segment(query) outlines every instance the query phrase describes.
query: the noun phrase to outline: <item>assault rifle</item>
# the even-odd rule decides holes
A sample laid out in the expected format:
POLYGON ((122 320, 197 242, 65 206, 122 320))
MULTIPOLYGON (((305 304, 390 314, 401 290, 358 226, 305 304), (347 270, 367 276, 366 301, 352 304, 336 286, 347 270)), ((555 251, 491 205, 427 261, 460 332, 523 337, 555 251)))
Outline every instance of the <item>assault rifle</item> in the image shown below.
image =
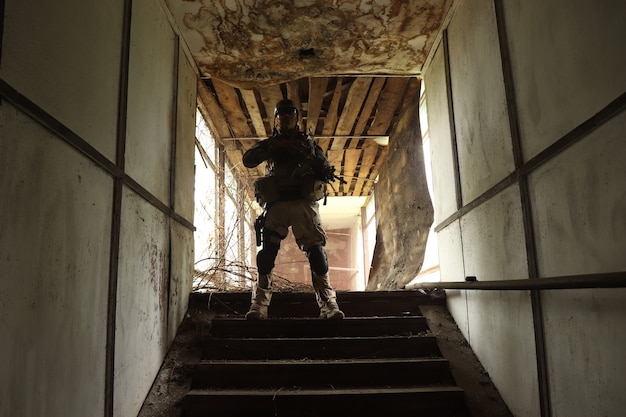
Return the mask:
POLYGON ((344 180, 344 178, 336 174, 335 173, 335 169, 336 170, 334 166, 331 166, 325 170, 325 175, 323 179, 321 180, 329 184, 337 180, 342 184, 347 184, 347 181, 344 180))

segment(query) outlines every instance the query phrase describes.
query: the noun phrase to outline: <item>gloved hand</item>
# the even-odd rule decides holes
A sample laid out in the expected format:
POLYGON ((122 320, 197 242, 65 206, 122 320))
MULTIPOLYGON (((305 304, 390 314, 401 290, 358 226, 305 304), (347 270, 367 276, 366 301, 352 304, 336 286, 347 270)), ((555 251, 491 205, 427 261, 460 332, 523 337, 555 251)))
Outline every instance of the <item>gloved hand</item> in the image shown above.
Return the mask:
POLYGON ((274 160, 282 162, 295 159, 299 160, 303 160, 310 157, 310 150, 306 145, 300 141, 269 139, 267 142, 268 152, 274 160))

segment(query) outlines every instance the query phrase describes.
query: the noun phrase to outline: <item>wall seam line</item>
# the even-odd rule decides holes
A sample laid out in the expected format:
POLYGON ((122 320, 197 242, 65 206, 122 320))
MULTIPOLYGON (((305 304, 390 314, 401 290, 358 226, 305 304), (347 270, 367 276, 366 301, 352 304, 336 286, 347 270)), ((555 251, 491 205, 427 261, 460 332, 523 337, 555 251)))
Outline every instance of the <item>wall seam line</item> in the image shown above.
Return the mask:
MULTIPOLYGON (((170 148, 170 167, 169 200, 171 212, 175 212, 176 165, 177 153, 178 107, 178 95, 180 70, 179 66, 180 54, 180 37, 174 32, 175 39, 174 66, 173 70, 174 74, 172 109, 172 120, 170 148)), ((166 321, 166 335, 169 336, 170 316, 171 293, 172 287, 172 279, 173 275, 172 271, 173 261, 172 263, 173 255, 172 250, 173 246, 172 227, 171 219, 168 223, 169 245, 168 275, 167 286, 166 321)))
MULTIPOLYGON (((3 50, 4 48, 4 41, 3 43, 4 37, 5 18, 6 4, 6 0, 0 0, 0 69, 2 65, 3 50)), ((1 96, 0 98, 0 105, 1 103, 1 96)))
POLYGON ((130 62, 130 46, 133 0, 125 0, 123 6, 122 41, 120 47, 120 61, 118 87, 118 105, 116 135, 116 144, 115 165, 119 172, 114 178, 110 252, 109 283, 108 295, 105 373, 104 412, 104 417, 113 417, 115 406, 115 356, 117 309, 117 295, 119 275, 119 263, 121 232, 121 224, 125 161, 128 98, 128 85, 130 62))
POLYGON ((113 177, 122 179, 123 183, 137 193, 145 200, 170 217, 190 230, 194 231, 195 227, 192 222, 173 210, 131 177, 123 172, 118 165, 112 162, 86 141, 17 91, 4 80, 0 78, 0 99, 5 99, 40 125, 56 135, 61 140, 73 148, 113 177))
MULTIPOLYGON (((503 3, 499 0, 493 1, 503 79, 515 169, 519 171, 524 164, 515 87, 503 3)), ((546 353, 546 347, 544 323, 541 300, 541 294, 537 291, 530 291, 536 361, 539 404, 541 417, 551 417, 551 406, 549 374, 546 353)), ((538 279, 538 268, 531 200, 527 174, 520 172, 518 184, 522 217, 529 279, 538 279)))
POLYGON ((611 120, 626 109, 626 91, 607 105, 597 113, 580 124, 513 172, 479 196, 442 221, 435 227, 435 231, 439 232, 448 226, 453 222, 484 203, 503 190, 517 182, 521 176, 526 176, 550 160, 559 155, 572 145, 585 138, 595 130, 611 120))
POLYGON ((463 205, 460 174, 460 168, 458 152, 458 147, 456 130, 454 104, 453 100, 451 71, 450 62, 449 48, 448 29, 446 28, 443 33, 444 70, 445 71, 446 89, 448 108, 449 127, 450 127, 452 158, 455 188, 456 206, 458 211, 463 205))

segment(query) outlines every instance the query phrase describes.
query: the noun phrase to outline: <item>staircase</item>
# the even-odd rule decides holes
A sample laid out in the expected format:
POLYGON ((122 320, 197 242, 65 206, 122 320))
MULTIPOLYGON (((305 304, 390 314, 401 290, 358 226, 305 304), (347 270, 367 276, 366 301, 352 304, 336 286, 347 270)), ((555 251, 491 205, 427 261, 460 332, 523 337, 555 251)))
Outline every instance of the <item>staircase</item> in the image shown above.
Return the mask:
POLYGON ((208 333, 203 339, 201 358, 194 367, 190 389, 182 401, 183 417, 221 416, 325 416, 397 416, 470 417, 465 392, 455 384, 449 361, 443 357, 437 341, 420 309, 443 305, 446 300, 416 291, 394 291, 390 292, 339 292, 338 301, 346 316, 344 320, 321 320, 312 293, 274 293, 268 319, 261 321, 247 321, 243 317, 250 304, 250 293, 191 294, 190 309, 209 309, 214 313, 208 333))

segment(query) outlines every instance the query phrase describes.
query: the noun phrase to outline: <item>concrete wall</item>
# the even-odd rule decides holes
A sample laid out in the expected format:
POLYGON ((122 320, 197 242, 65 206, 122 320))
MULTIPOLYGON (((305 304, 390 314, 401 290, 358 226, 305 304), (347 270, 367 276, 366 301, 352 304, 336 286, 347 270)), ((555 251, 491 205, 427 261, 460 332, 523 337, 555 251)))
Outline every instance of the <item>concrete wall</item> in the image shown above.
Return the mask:
POLYGON ((130 25, 124 24, 131 2, 5 0, 1 3, 0 98, 0 281, 4 284, 0 296, 0 416, 83 416, 125 417, 137 415, 187 307, 193 267, 193 164, 196 93, 196 74, 158 0, 134 0, 130 25))
MULTIPOLYGON (((434 201, 443 281, 459 281, 471 274, 483 281, 610 273, 626 270, 626 190, 625 183, 626 79, 626 38, 620 16, 626 15, 626 4, 618 1, 559 0, 543 1, 460 0, 455 4, 453 14, 428 65, 424 78, 428 107, 435 196, 434 201)), ((586 290, 512 291, 447 291, 451 312, 515 416, 621 416, 626 405, 624 396, 626 363, 619 352, 625 342, 626 290, 586 290)))

